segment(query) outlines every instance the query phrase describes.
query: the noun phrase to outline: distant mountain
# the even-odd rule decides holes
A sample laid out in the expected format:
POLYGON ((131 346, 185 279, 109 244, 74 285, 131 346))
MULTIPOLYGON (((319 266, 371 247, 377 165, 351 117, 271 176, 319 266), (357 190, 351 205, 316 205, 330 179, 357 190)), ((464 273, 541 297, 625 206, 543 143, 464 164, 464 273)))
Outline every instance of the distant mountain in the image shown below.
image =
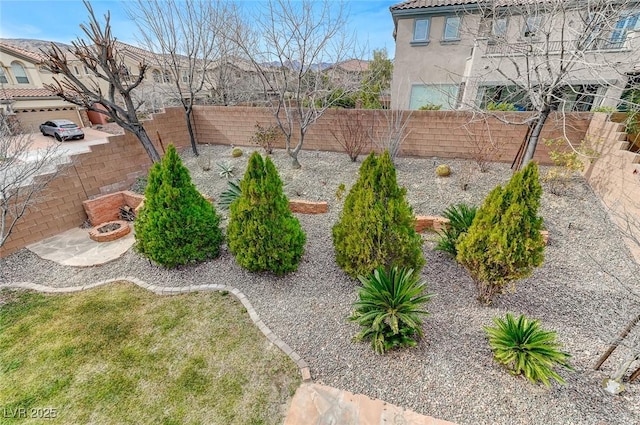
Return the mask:
MULTIPOLYGON (((34 39, 17 39, 1 38, 0 42, 15 46, 19 48, 37 53, 40 53, 41 49, 46 49, 50 47, 51 41, 40 40, 34 39)), ((72 46, 69 44, 57 42, 54 43, 64 51, 72 46)))

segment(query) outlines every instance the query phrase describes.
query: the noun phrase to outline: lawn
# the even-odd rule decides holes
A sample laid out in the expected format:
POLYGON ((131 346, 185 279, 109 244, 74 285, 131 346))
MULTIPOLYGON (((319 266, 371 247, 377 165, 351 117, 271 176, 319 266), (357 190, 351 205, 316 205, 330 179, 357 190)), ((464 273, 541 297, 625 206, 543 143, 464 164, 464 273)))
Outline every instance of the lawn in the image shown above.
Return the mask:
POLYGON ((0 423, 13 424, 45 423, 78 424, 270 424, 281 423, 291 398, 300 381, 296 365, 276 347, 270 344, 249 318, 243 307, 233 296, 223 293, 196 293, 174 296, 158 296, 125 281, 89 291, 70 295, 44 295, 30 292, 4 290, 0 295, 0 364, 0 423), (56 417, 45 421, 38 416, 56 417))

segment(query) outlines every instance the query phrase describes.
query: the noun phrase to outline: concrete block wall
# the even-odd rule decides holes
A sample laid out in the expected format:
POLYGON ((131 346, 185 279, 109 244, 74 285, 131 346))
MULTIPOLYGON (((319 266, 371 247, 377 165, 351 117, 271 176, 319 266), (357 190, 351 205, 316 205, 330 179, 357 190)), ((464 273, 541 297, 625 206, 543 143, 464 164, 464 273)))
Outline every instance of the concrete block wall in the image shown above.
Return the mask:
MULTIPOLYGON (((91 147, 91 152, 72 156, 72 165, 66 168, 60 176, 49 185, 40 198, 28 211, 17 224, 8 240, 0 250, 0 258, 28 245, 80 225, 87 219, 83 206, 83 201, 102 195, 129 188, 137 177, 146 175, 151 162, 138 140, 132 134, 126 133, 123 135, 110 137, 107 144, 95 145, 91 147)), ((189 146, 184 115, 180 109, 174 107, 161 114, 155 114, 152 119, 144 122, 144 126, 159 152, 163 152, 157 141, 157 133, 161 135, 165 148, 170 142, 180 149, 189 146)))
MULTIPOLYGON (((586 136, 588 145, 597 152, 597 158, 584 161, 585 167, 583 173, 588 182, 600 198, 609 212, 612 219, 620 228, 632 233, 636 240, 640 242, 640 154, 629 151, 623 124, 610 121, 606 113, 596 113, 593 117, 586 136)), ((640 264, 640 245, 627 237, 626 242, 631 252, 640 264)))
MULTIPOLYGON (((407 136, 402 145, 401 154, 407 156, 474 159, 482 153, 488 161, 509 162, 513 160, 526 133, 528 126, 506 124, 496 118, 481 119, 469 112, 449 111, 413 111, 406 132, 407 136), (493 144, 485 141, 491 139, 493 144)), ((194 119, 199 142, 204 143, 246 146, 251 144, 250 139, 255 133, 256 121, 262 125, 276 124, 269 108, 200 106, 194 109, 194 119)), ((358 114, 367 132, 374 136, 383 134, 387 121, 383 112, 371 110, 328 110, 307 132, 303 148, 309 150, 344 151, 340 145, 331 134, 331 130, 340 132, 339 119, 358 114)), ((591 118, 591 113, 554 114, 550 117, 543 131, 542 138, 557 138, 566 135, 572 143, 579 145, 584 138, 591 118)), ((541 142, 535 157, 541 164, 551 164, 548 154, 548 148, 541 142)), ((514 121, 525 121, 531 114, 526 113, 503 113, 504 118, 514 121)), ((284 147, 282 141, 278 147, 284 147)), ((294 143, 298 140, 295 135, 294 143)))

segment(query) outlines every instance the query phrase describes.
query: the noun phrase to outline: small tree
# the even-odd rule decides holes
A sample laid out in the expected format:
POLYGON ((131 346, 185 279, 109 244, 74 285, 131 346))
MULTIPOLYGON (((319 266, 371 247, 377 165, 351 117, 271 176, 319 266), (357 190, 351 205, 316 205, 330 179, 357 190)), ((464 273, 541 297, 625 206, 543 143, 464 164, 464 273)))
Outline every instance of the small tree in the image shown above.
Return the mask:
POLYGON ((68 52, 92 73, 93 78, 85 79, 75 74, 68 55, 52 42, 49 51, 44 51, 43 67, 55 75, 53 84, 44 84, 45 88, 66 101, 84 107, 88 110, 107 115, 125 130, 130 132, 136 136, 153 162, 159 162, 161 158, 137 116, 137 109, 133 99, 133 91, 143 82, 148 66, 144 61, 139 64, 138 75, 133 79, 124 64, 123 58, 118 53, 118 42, 111 32, 110 15, 106 13, 104 27, 99 23, 89 2, 84 2, 89 14, 89 25, 80 25, 92 45, 79 38, 74 42, 68 52), (99 80, 109 83, 105 94, 100 86, 99 80), (62 81, 56 75, 62 75, 62 81))
POLYGON ((499 185, 488 195, 468 231, 462 238, 458 246, 457 260, 467 268, 478 289, 478 298, 486 304, 490 304, 494 296, 504 291, 507 285, 512 281, 530 276, 534 268, 542 264, 544 243, 540 230, 542 225, 542 219, 537 216, 542 190, 539 180, 537 163, 532 162, 519 172, 515 173, 504 189, 499 185))
POLYGON ((219 224, 220 219, 214 208, 198 191, 191 181, 189 171, 183 165, 174 146, 170 144, 161 163, 155 163, 149 173, 147 186, 145 192, 145 202, 135 222, 136 246, 139 252, 160 265, 170 268, 216 257, 219 253, 223 237, 219 224))
POLYGON ((411 208, 406 199, 406 189, 397 186, 396 173, 389 152, 385 152, 379 159, 373 152, 369 155, 360 168, 359 179, 348 194, 339 222, 333 228, 333 241, 338 265, 353 278, 359 275, 367 276, 379 267, 389 268, 396 267, 413 268, 417 274, 425 263, 421 250, 422 238, 415 230, 414 225, 415 219, 411 208))
POLYGON ((239 264, 251 271, 271 271, 277 274, 282 274, 296 270, 303 253, 306 237, 298 221, 290 211, 287 198, 282 189, 282 182, 274 165, 268 156, 265 161, 259 153, 254 152, 249 161, 246 173, 240 184, 242 195, 230 205, 230 217, 227 229, 228 246, 239 264))
POLYGON ((33 149, 33 139, 31 135, 17 133, 9 121, 8 116, 0 111, 0 251, 8 239, 19 220, 31 209, 35 207, 44 197, 45 188, 64 170, 60 145, 56 144, 43 149, 39 149, 37 155, 28 155, 33 149))

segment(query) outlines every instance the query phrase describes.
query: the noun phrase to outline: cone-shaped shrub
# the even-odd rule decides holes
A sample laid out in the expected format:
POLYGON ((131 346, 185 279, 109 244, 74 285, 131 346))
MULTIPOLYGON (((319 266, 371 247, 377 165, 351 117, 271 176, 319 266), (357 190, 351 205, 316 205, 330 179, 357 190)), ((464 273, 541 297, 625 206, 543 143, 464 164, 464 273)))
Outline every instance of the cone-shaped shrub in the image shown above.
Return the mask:
POLYGON ((333 240, 337 264, 349 275, 355 278, 360 275, 367 276, 380 266, 388 270, 393 267, 414 269, 417 274, 425 262, 421 251, 422 238, 414 229, 415 218, 411 207, 406 199, 406 189, 397 186, 396 173, 389 153, 385 152, 382 156, 376 157, 372 152, 362 164, 359 173, 359 179, 351 189, 346 199, 340 219, 333 227, 333 240))
POLYGON ((249 159, 248 168, 240 184, 241 196, 230 205, 230 216, 227 232, 229 250, 234 254, 237 262, 243 267, 251 271, 271 271, 277 274, 295 271, 304 251, 305 235, 298 220, 290 213, 288 200, 282 191, 282 183, 274 165, 268 157, 264 161, 260 154, 256 152, 249 159))
POLYGON ((540 265, 543 261, 544 242, 540 232, 543 220, 537 216, 542 190, 539 181, 537 163, 531 162, 522 170, 514 174, 505 187, 498 186, 490 193, 477 213, 467 233, 463 235, 457 246, 458 251, 457 259, 469 272, 476 284, 479 292, 478 297, 482 302, 489 304, 495 295, 503 292, 509 283, 515 280, 530 276, 534 268, 540 265))
POLYGON ((155 163, 149 172, 144 204, 134 224, 137 250, 143 255, 157 263, 169 268, 213 258, 218 255, 223 238, 219 223, 219 217, 214 208, 197 190, 191 181, 189 171, 183 165, 173 145, 169 146, 161 163, 155 163))

